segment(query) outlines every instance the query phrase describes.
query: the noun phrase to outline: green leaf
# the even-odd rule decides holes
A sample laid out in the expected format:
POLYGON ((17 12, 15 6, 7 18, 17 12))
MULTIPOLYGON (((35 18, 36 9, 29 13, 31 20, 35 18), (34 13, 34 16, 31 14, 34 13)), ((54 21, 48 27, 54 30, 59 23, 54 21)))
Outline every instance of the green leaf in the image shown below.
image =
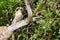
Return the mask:
POLYGON ((36 22, 42 26, 44 26, 46 23, 46 21, 42 19, 39 21, 36 22))

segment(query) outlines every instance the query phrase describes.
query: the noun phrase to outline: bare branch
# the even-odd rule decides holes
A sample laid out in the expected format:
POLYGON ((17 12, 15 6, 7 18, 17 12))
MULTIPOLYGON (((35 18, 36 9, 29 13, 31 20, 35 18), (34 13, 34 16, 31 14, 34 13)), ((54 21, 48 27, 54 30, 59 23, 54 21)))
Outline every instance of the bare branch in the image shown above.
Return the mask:
POLYGON ((20 21, 15 24, 10 25, 8 28, 8 30, 13 31, 19 28, 28 24, 27 20, 26 19, 21 21, 20 21))
MULTIPOLYGON (((29 5, 28 0, 24 0, 26 6, 27 12, 28 12, 28 17, 26 19, 19 21, 20 19, 19 18, 20 16, 19 17, 18 16, 15 16, 17 18, 18 17, 18 19, 19 19, 18 22, 17 21, 16 22, 14 21, 15 23, 12 24, 10 26, 7 27, 2 27, 0 28, 0 33, 1 34, 0 37, 1 37, 0 39, 3 40, 4 39, 5 40, 6 39, 7 40, 7 38, 9 38, 13 31, 23 26, 28 25, 31 21, 32 20, 32 11, 30 5, 29 5), (2 30, 1 29, 2 29, 2 30), (4 30, 4 31, 3 31, 4 30)), ((20 15, 21 12, 20 11, 18 11, 20 15)), ((16 20, 16 19, 15 19, 16 20)))
POLYGON ((7 40, 7 38, 9 38, 11 36, 12 32, 8 30, 6 26, 1 26, 0 29, 0 40, 7 40))
POLYGON ((18 22, 15 24, 13 24, 7 28, 11 31, 13 31, 19 28, 28 24, 29 24, 32 19, 32 13, 33 13, 30 6, 28 2, 28 0, 24 0, 26 7, 26 9, 28 13, 28 17, 24 20, 22 20, 18 22))
POLYGON ((41 18, 43 17, 41 16, 37 16, 39 17, 34 17, 33 16, 32 21, 36 21, 41 18))
MULTIPOLYGON (((26 9, 28 13, 28 17, 32 18, 32 15, 33 13, 28 1, 29 0, 24 0, 26 7, 26 9)), ((31 20, 31 19, 30 18, 30 20, 31 20)))

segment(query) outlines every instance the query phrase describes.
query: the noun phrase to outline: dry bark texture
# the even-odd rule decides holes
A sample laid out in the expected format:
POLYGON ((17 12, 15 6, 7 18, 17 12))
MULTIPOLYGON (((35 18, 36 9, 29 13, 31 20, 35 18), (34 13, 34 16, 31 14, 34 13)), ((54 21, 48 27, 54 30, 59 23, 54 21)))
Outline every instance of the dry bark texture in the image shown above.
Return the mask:
POLYGON ((0 40, 7 40, 7 38, 9 38, 12 32, 8 30, 6 26, 1 26, 0 29, 0 40))

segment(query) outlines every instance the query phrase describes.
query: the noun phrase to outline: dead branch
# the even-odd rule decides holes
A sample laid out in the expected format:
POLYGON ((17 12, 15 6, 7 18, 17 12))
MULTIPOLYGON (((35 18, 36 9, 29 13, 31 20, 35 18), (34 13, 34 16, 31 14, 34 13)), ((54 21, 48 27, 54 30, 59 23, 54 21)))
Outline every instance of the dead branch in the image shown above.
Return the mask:
POLYGON ((37 16, 39 17, 34 17, 33 16, 32 21, 36 21, 41 18, 43 17, 41 16, 37 16))
MULTIPOLYGON (((28 0, 24 0, 28 14, 28 17, 26 19, 19 21, 20 19, 17 21, 19 22, 15 21, 18 22, 10 25, 11 26, 5 27, 0 27, 0 40, 6 40, 4 39, 8 40, 6 39, 9 38, 13 32, 15 30, 23 26, 27 25, 31 22, 32 16, 32 11, 30 6, 28 2, 28 0)), ((17 14, 16 13, 16 15, 17 15, 17 14)), ((17 18, 17 17, 16 16, 16 18, 17 18)), ((15 18, 15 20, 16 20, 16 19, 15 18)))
POLYGON ((6 26, 1 26, 0 29, 0 40, 7 40, 7 38, 9 38, 11 36, 12 32, 8 30, 6 26))
POLYGON ((28 1, 29 0, 24 0, 26 7, 26 9, 28 13, 28 17, 30 17, 31 18, 30 21, 32 18, 32 15, 33 13, 28 1))

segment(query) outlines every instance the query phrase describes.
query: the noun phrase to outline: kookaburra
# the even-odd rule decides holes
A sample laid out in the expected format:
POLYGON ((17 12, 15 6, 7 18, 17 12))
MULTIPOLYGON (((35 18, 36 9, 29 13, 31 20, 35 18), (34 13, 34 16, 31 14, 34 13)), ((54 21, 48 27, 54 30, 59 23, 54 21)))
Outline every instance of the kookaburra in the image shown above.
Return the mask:
POLYGON ((15 14, 13 14, 14 18, 12 22, 12 24, 13 24, 21 20, 23 16, 22 13, 22 9, 24 8, 20 7, 17 7, 15 11, 15 14))

